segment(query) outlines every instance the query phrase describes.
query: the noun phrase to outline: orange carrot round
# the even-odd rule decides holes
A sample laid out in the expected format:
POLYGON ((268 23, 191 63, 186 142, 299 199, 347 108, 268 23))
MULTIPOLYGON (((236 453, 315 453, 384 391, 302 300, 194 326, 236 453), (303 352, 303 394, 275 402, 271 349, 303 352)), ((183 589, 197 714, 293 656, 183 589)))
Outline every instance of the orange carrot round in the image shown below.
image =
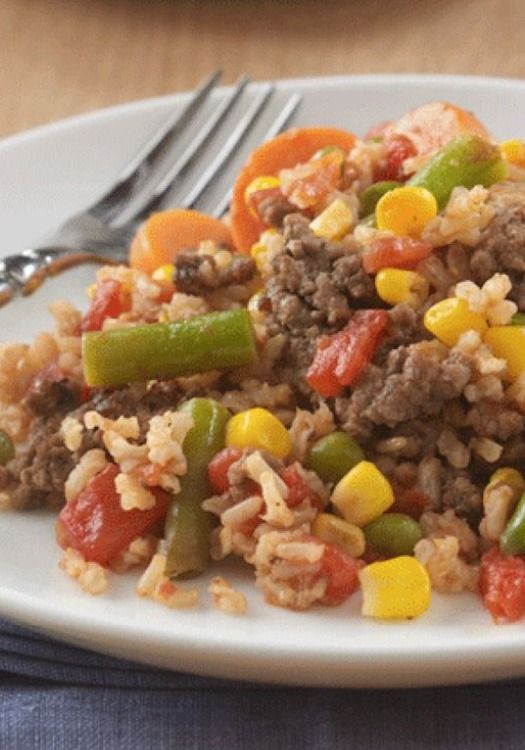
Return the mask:
POLYGON ((232 246, 232 240, 230 231, 227 225, 221 221, 205 214, 196 211, 184 209, 173 209, 152 214, 139 228, 131 244, 129 255, 130 265, 134 268, 150 274, 161 265, 172 263, 178 251, 185 248, 197 247, 201 241, 210 240, 220 245, 232 246))
POLYGON ((245 190, 252 180, 262 175, 275 175, 282 169, 291 168, 310 159, 318 149, 333 145, 349 152, 357 138, 350 132, 328 127, 318 127, 316 128, 296 128, 286 131, 255 149, 241 170, 234 185, 230 213, 233 242, 239 251, 248 252, 261 233, 265 229, 265 225, 251 213, 245 202, 245 190))

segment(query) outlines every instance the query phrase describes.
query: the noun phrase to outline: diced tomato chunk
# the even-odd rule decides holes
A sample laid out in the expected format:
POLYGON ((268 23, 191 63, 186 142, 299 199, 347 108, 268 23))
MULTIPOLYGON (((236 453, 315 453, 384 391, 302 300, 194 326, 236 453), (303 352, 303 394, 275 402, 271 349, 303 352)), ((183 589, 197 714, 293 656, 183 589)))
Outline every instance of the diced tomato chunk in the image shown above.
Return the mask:
POLYGON ((107 318, 116 318, 129 307, 129 296, 122 293, 122 286, 120 282, 111 279, 107 279, 99 282, 89 308, 82 320, 80 328, 82 332, 94 331, 101 330, 104 322, 107 318))
POLYGON ((159 303, 169 303, 172 299, 176 289, 174 284, 167 282, 163 282, 160 284, 161 288, 160 293, 157 299, 159 303))
POLYGON ((156 506, 147 510, 123 510, 115 486, 115 479, 120 470, 116 465, 110 464, 100 473, 91 479, 84 490, 75 498, 67 503, 60 513, 57 525, 57 540, 62 547, 71 547, 81 553, 86 560, 106 565, 128 546, 133 539, 147 532, 166 514, 169 501, 168 494, 157 488, 152 490, 156 498, 156 506))
POLYGON ((352 385, 359 377, 367 363, 372 359, 389 319, 388 314, 383 310, 361 310, 356 312, 347 326, 336 334, 319 338, 317 345, 317 349, 312 363, 307 374, 307 381, 314 390, 324 397, 338 396, 344 386, 352 385))
POLYGON ((304 209, 314 207, 323 203, 327 198, 341 183, 344 158, 339 150, 334 150, 321 157, 311 160, 305 164, 295 168, 298 176, 282 184, 282 193, 300 208, 304 209))
POLYGON ((325 504, 322 497, 311 488, 303 477, 295 464, 291 464, 283 469, 281 473, 281 477, 288 489, 288 494, 286 500, 288 507, 293 508, 305 501, 309 501, 311 505, 321 511, 324 509, 325 504))
POLYGON ((385 162, 379 165, 374 172, 373 178, 374 182, 387 180, 402 181, 407 178, 403 171, 403 163, 407 158, 415 156, 417 152, 415 145, 408 137, 400 134, 392 134, 385 141, 387 153, 385 162))
POLYGON ((321 576, 327 578, 327 587, 322 601, 325 604, 335 606, 340 604, 352 594, 357 589, 358 583, 358 572, 360 564, 357 560, 351 557, 335 546, 328 543, 324 543, 325 548, 321 561, 321 576))
POLYGON ((368 250, 363 254, 362 259, 364 270, 368 273, 375 273, 383 268, 413 269, 421 261, 430 255, 433 251, 433 246, 426 241, 405 237, 383 237, 372 242, 368 250))
POLYGON ((414 487, 404 487, 394 481, 393 485, 395 501, 390 510, 391 512, 402 513, 410 516, 418 521, 423 512, 430 507, 431 503, 430 498, 424 493, 414 487))
POLYGON ((228 477, 229 468, 242 457, 242 452, 239 448, 230 447, 222 450, 216 454, 208 466, 208 477, 213 488, 219 495, 229 490, 230 484, 228 477))
POLYGON ((238 527, 238 531, 246 536, 252 536, 255 530, 259 525, 262 521, 261 514, 259 514, 241 523, 238 527))
POLYGON ((525 613, 525 557, 521 556, 504 557, 497 547, 482 555, 480 578, 480 591, 485 605, 496 621, 514 621, 520 619, 525 613))
POLYGON ((92 393, 92 389, 87 384, 83 384, 81 388, 80 397, 80 401, 81 403, 85 403, 90 400, 92 393))

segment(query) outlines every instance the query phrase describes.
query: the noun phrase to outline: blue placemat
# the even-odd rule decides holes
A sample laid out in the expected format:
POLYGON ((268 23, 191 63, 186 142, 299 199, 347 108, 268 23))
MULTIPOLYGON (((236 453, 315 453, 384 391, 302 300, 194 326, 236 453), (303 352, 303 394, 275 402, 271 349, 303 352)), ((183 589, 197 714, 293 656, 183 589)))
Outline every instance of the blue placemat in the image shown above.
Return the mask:
POLYGON ((516 750, 525 748, 525 685, 520 681, 504 684, 411 690, 342 690, 286 688, 210 679, 153 669, 75 648, 0 621, 0 749, 5 750, 132 750, 189 748, 199 750, 310 750, 314 748, 330 750, 414 750, 422 748, 456 750, 516 750))

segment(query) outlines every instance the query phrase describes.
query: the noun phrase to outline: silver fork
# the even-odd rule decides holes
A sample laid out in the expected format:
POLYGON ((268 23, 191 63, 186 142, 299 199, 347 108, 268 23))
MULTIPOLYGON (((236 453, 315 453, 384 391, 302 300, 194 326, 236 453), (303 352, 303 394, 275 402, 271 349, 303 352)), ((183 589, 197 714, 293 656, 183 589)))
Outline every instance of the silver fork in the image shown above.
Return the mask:
MULTIPOLYGON (((273 84, 264 84, 248 104, 242 100, 250 78, 242 76, 227 94, 219 100, 208 117, 162 176, 161 171, 166 162, 167 150, 180 137, 191 130, 196 118, 221 76, 221 71, 216 71, 197 88, 183 109, 172 114, 126 167, 120 176, 97 201, 81 212, 69 218, 40 244, 0 260, 0 306, 12 299, 17 292, 28 294, 38 287, 45 277, 82 262, 116 263, 125 261, 130 241, 138 225, 154 210, 161 206, 168 193, 176 192, 172 202, 181 208, 200 208, 201 200, 219 174, 224 175, 229 169, 228 161, 242 145, 267 107, 275 88, 273 84), (238 102, 244 106, 215 155, 204 167, 200 167, 207 147, 221 136, 220 127, 238 102)), ((294 94, 286 99, 264 134, 263 140, 271 138, 284 128, 300 102, 300 95, 294 94)), ((231 191, 229 186, 208 212, 217 217, 222 216, 228 207, 231 191)), ((228 174, 227 184, 231 186, 234 174, 228 174)))

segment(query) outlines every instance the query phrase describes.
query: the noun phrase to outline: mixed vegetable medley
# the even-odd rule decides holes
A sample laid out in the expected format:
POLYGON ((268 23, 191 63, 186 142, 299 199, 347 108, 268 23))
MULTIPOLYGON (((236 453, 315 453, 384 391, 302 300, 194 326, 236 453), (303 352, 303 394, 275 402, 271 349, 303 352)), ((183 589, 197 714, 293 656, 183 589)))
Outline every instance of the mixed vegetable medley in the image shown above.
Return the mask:
MULTIPOLYGON (((293 609, 340 604, 360 589, 363 615, 381 619, 419 617, 429 608, 432 592, 476 592, 497 622, 517 620, 525 614, 525 143, 517 139, 497 143, 474 115, 448 102, 433 102, 373 128, 361 138, 335 128, 299 128, 285 132, 254 150, 237 177, 228 219, 221 221, 194 211, 176 209, 155 213, 141 226, 130 247, 129 266, 102 267, 88 292, 89 307, 84 316, 67 301, 53 304, 56 331, 39 335, 33 344, 2 344, 0 363, 0 504, 5 509, 53 508, 58 511, 56 531, 63 569, 93 595, 106 591, 113 575, 142 566, 137 592, 169 607, 196 607, 200 595, 189 580, 231 554, 253 567, 256 583, 269 603, 293 609)), ((248 608, 245 596, 218 573, 208 583, 213 603, 226 613, 241 614, 248 608)))

